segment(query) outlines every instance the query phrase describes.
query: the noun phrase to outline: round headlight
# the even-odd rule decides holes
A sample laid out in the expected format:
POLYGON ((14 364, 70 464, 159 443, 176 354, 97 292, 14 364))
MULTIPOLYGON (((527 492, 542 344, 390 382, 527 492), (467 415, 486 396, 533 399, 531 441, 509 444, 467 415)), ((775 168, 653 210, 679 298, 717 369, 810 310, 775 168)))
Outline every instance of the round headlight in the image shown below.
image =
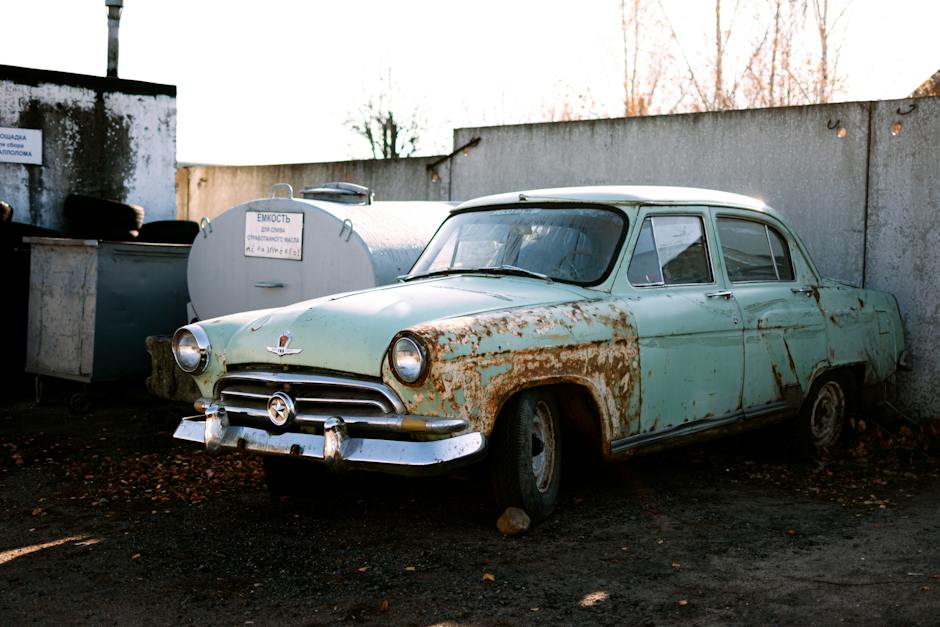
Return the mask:
POLYGON ((393 372, 403 383, 410 384, 416 383, 424 376, 427 365, 427 360, 423 349, 413 337, 403 336, 395 340, 390 351, 390 361, 393 372))
POLYGON ((189 325, 178 329, 174 336, 172 347, 175 360, 183 371, 192 374, 198 374, 204 371, 208 364, 210 349, 208 337, 199 325, 189 325))

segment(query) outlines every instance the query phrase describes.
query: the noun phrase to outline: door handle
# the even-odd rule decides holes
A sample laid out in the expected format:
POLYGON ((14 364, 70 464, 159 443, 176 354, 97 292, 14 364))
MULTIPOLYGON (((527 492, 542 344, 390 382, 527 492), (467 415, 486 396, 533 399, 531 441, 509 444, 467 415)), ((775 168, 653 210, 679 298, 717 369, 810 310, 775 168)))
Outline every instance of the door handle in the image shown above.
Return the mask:
POLYGON ((733 298, 733 292, 726 290, 718 291, 705 293, 706 298, 722 298, 728 300, 733 298))
POLYGON ((282 288, 286 286, 284 282, 268 281, 257 281, 254 285, 261 288, 282 288))
POLYGON ((790 288, 790 291, 795 294, 803 294, 808 296, 814 294, 814 288, 810 287, 802 286, 804 287, 794 287, 790 288))

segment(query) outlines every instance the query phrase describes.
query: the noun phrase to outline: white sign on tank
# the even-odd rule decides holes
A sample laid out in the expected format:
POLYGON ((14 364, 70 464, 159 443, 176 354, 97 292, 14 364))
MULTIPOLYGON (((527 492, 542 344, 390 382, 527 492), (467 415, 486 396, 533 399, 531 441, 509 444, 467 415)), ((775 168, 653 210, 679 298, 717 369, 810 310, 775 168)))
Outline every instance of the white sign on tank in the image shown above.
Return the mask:
POLYGON ((260 211, 245 211, 245 256, 271 258, 275 259, 302 260, 303 244, 303 231, 304 213, 298 213, 260 211))

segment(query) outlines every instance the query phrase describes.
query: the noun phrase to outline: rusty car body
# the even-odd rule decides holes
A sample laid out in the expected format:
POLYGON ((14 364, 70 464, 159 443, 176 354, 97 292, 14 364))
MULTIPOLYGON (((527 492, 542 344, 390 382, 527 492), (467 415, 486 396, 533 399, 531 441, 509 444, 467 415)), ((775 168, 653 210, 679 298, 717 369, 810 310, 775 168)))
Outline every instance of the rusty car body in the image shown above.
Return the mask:
POLYGON ((179 366, 193 374, 204 398, 198 404, 204 413, 181 422, 175 437, 204 444, 209 450, 240 449, 264 454, 269 485, 275 492, 296 486, 312 462, 404 473, 440 473, 487 456, 495 495, 501 505, 523 507, 535 520, 548 515, 557 502, 563 440, 587 445, 610 460, 792 417, 794 440, 809 449, 826 449, 838 441, 847 405, 865 389, 883 390, 906 355, 898 307, 892 295, 821 278, 797 234, 765 203, 745 196, 700 189, 626 186, 551 189, 491 196, 467 202, 454 209, 411 270, 398 284, 315 299, 283 308, 234 314, 181 328, 173 344, 179 366))

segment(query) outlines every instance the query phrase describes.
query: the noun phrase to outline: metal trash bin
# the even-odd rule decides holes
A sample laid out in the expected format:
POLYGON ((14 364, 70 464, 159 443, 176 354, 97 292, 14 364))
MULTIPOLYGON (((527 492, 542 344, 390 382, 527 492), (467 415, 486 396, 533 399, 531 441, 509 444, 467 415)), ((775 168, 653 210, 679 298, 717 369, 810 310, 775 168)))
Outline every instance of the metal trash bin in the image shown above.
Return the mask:
POLYGON ((190 245, 122 242, 35 237, 23 239, 31 245, 26 372, 37 375, 37 402, 42 401, 42 377, 53 377, 87 384, 69 399, 69 408, 78 414, 87 411, 90 400, 89 384, 137 379, 143 382, 150 369, 150 359, 144 346, 147 335, 169 333, 186 322, 187 286, 185 274, 190 245))

